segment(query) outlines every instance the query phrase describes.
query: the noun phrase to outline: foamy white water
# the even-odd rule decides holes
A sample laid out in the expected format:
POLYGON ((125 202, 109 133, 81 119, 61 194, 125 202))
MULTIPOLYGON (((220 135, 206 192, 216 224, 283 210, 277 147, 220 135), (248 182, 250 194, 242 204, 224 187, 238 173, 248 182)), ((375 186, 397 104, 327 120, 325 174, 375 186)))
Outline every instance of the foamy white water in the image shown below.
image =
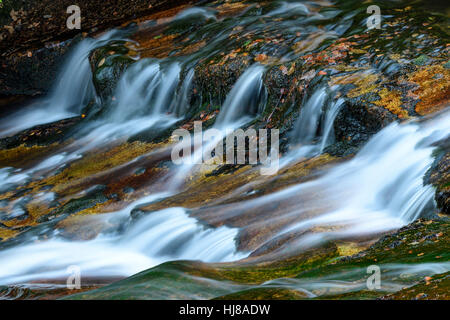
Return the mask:
POLYGON ((412 122, 401 124, 395 123, 382 130, 369 141, 354 158, 329 170, 321 177, 311 181, 295 185, 280 191, 253 199, 221 206, 220 216, 214 217, 212 221, 223 220, 260 211, 261 220, 254 218, 249 223, 249 227, 262 228, 267 225, 279 225, 280 230, 268 238, 267 241, 293 233, 301 234, 314 229, 314 233, 307 233, 288 249, 314 246, 329 240, 371 235, 399 228, 417 219, 426 207, 428 212, 434 208, 434 187, 424 184, 424 176, 434 160, 432 153, 434 149, 433 143, 445 138, 450 134, 450 111, 431 119, 421 122, 412 122), (270 214, 270 210, 275 210, 276 214, 270 214), (278 209, 276 204, 282 204, 278 209))
POLYGON ((242 125, 246 119, 255 115, 261 110, 261 105, 265 102, 262 98, 264 91, 263 82, 262 78, 265 70, 263 66, 256 64, 248 68, 240 77, 231 90, 226 99, 216 120, 215 125, 216 128, 234 128, 237 121, 242 125))
POLYGON ((166 261, 184 259, 212 262, 231 261, 245 257, 247 254, 237 252, 234 240, 238 230, 226 227, 222 227, 214 229, 198 224, 196 220, 189 217, 183 208, 172 208, 151 213, 135 222, 123 235, 103 235, 93 240, 72 242, 57 238, 30 244, 26 244, 6 250, 0 252, 0 285, 22 283, 35 280, 56 279, 64 279, 68 277, 68 266, 76 266, 80 268, 82 277, 89 277, 128 276, 166 261))

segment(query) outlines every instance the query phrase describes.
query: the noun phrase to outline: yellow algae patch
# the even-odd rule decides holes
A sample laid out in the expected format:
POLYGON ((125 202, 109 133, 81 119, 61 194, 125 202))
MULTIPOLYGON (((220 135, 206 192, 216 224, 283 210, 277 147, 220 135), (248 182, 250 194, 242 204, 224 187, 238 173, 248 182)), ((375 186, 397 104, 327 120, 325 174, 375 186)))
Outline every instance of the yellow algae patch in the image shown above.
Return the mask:
POLYGON ((33 146, 29 147, 24 144, 14 148, 0 150, 0 166, 9 167, 13 167, 17 168, 29 163, 42 157, 44 153, 56 148, 57 144, 56 143, 48 146, 33 146))
POLYGON ((322 169, 329 164, 332 164, 337 161, 342 160, 326 153, 311 159, 306 159, 280 172, 276 178, 277 184, 282 185, 293 183, 297 183, 299 178, 308 176, 314 170, 318 168, 322 169))
MULTIPOLYGON (((50 212, 50 210, 47 203, 39 201, 33 201, 25 205, 25 207, 29 217, 23 220, 19 220, 15 219, 3 222, 4 225, 10 228, 18 228, 28 226, 33 226, 38 224, 37 221, 38 218, 50 212)), ((19 232, 14 230, 2 229, 0 225, 0 238, 7 239, 15 236, 19 232), (6 236, 1 236, 3 230, 6 236)))
POLYGON ((340 256, 351 256, 356 254, 366 249, 370 246, 370 243, 366 243, 365 245, 360 243, 350 242, 338 242, 340 243, 336 243, 338 249, 339 255, 340 256))
MULTIPOLYGON (((79 183, 78 179, 88 178, 95 174, 103 172, 107 170, 115 168, 151 151, 151 150, 162 144, 153 144, 136 141, 132 143, 125 143, 106 151, 102 151, 88 154, 87 156, 75 162, 62 172, 49 178, 44 180, 45 184, 50 185, 54 185, 53 191, 58 193, 62 192, 79 183)), ((80 189, 84 189, 81 185, 80 189)))
POLYGON ((405 109, 401 108, 402 103, 401 98, 401 92, 394 90, 395 91, 390 91, 383 87, 378 93, 381 99, 373 102, 376 105, 383 107, 399 117, 401 119, 405 119, 409 117, 408 113, 405 109))
POLYGON ((365 67, 361 67, 349 66, 351 65, 341 63, 341 64, 334 65, 333 68, 341 72, 352 72, 356 71, 367 70, 367 68, 365 67))
POLYGON ((416 106, 416 112, 421 115, 429 114, 437 111, 447 106, 450 94, 450 70, 445 68, 441 65, 434 65, 421 68, 408 77, 408 80, 418 85, 418 89, 414 90, 414 94, 417 95, 420 101, 416 106))
POLYGON ((54 209, 50 209, 48 203, 41 201, 33 201, 25 205, 25 207, 28 213, 29 217, 30 218, 26 220, 28 226, 29 225, 37 225, 36 220, 40 217, 49 213, 49 212, 54 209))
POLYGON ((13 191, 9 191, 9 192, 4 193, 0 195, 0 200, 10 199, 17 193, 13 191))
POLYGON ((225 196, 240 187, 250 182, 258 176, 259 176, 259 170, 252 171, 250 166, 245 166, 231 173, 225 174, 220 174, 208 176, 204 175, 196 175, 188 178, 186 187, 186 191, 179 193, 174 196, 158 202, 149 205, 144 207, 144 210, 149 211, 158 210, 169 207, 179 207, 192 208, 205 205, 209 203, 217 200, 225 196))
POLYGON ((0 227, 0 241, 2 241, 15 237, 18 233, 18 231, 16 230, 12 230, 0 227))

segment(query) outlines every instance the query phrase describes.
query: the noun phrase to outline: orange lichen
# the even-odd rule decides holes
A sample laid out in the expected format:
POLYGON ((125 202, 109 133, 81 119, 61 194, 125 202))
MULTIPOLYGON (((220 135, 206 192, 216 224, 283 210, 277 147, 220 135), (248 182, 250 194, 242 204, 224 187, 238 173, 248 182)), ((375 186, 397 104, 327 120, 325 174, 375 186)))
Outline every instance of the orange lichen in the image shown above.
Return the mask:
POLYGON ((448 105, 450 93, 450 70, 440 65, 434 65, 421 68, 408 77, 409 81, 414 83, 419 86, 414 92, 420 100, 416 106, 416 112, 421 115, 429 114, 437 111, 448 105))
POLYGON ((380 106, 388 110, 392 113, 396 115, 401 119, 405 119, 409 117, 408 112, 402 106, 402 93, 396 90, 390 91, 385 88, 380 88, 380 83, 378 83, 380 78, 377 74, 364 72, 357 72, 351 74, 332 78, 329 84, 330 86, 339 85, 346 85, 351 84, 356 87, 347 92, 347 97, 354 98, 370 93, 377 93, 381 99, 373 102, 374 105, 380 106))
POLYGON ((7 167, 20 167, 33 161, 37 160, 45 155, 48 151, 52 150, 57 147, 57 143, 49 146, 33 146, 29 147, 24 144, 14 148, 0 150, 0 166, 7 167))
POLYGON ((392 113, 396 115, 401 119, 405 119, 409 117, 408 112, 401 107, 402 103, 401 98, 401 92, 394 90, 395 91, 390 91, 383 87, 378 93, 381 99, 373 102, 373 103, 384 108, 388 110, 392 113))
POLYGON ((137 141, 132 143, 125 143, 106 150, 98 150, 73 163, 67 168, 61 172, 46 179, 40 182, 34 182, 28 187, 35 187, 39 189, 43 185, 53 185, 52 191, 60 194, 75 193, 85 189, 89 185, 86 180, 90 179, 101 173, 117 167, 134 159, 139 156, 145 154, 159 145, 157 144, 146 143, 137 141))
MULTIPOLYGON (((306 63, 315 64, 320 64, 333 65, 338 63, 348 57, 348 54, 351 48, 351 46, 356 43, 352 42, 339 41, 328 48, 324 50, 317 53, 308 54, 303 57, 306 63)), ((327 39, 331 39, 335 36, 332 33, 323 33, 315 34, 302 41, 298 42, 294 44, 293 49, 296 53, 300 54, 309 52, 314 50, 327 39)))
POLYGON ((168 56, 170 52, 174 50, 175 44, 174 46, 173 40, 178 36, 177 34, 165 35, 155 35, 151 32, 149 33, 145 32, 141 32, 136 34, 133 39, 137 41, 140 46, 138 50, 140 53, 142 58, 154 57, 155 58, 164 58, 168 56))

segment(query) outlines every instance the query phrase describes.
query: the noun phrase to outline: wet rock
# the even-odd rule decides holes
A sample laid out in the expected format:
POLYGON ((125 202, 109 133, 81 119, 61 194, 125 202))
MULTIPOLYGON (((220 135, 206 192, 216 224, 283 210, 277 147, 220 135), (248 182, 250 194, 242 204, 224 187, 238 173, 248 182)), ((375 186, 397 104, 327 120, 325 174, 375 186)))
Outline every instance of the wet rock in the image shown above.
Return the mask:
POLYGON ((25 52, 8 55, 2 57, 2 63, 0 66, 0 95, 25 95, 36 96, 46 93, 50 88, 55 78, 59 72, 60 67, 65 60, 65 54, 70 51, 73 47, 80 39, 79 37, 63 42, 50 43, 37 49, 25 52))
POLYGON ((225 100, 227 93, 229 92, 240 76, 251 63, 251 57, 239 57, 231 60, 226 63, 222 64, 220 62, 216 64, 211 64, 209 60, 204 63, 201 63, 196 67, 193 90, 196 92, 198 97, 203 97, 204 100, 212 106, 221 105, 225 100))
POLYGON ((77 199, 73 199, 69 201, 61 207, 54 210, 48 214, 40 217, 38 220, 39 223, 56 219, 60 220, 68 216, 89 208, 91 208, 100 203, 104 203, 108 201, 108 199, 103 193, 105 186, 96 186, 89 189, 83 197, 77 199))
POLYGON ((125 0, 115 1, 113 6, 109 1, 91 1, 77 4, 81 10, 81 30, 67 28, 67 19, 71 16, 67 12, 67 8, 75 3, 70 0, 33 0, 27 1, 9 0, 3 1, 0 19, 0 24, 5 27, 0 30, 0 52, 2 52, 2 63, 0 67, 0 94, 39 94, 48 90, 64 58, 64 54, 70 47, 71 41, 67 41, 82 33, 92 34, 123 22, 166 9, 185 4, 194 3, 194 0, 179 0, 175 1, 161 0, 125 0))
POLYGON ((16 148, 22 145, 27 147, 40 146, 47 146, 56 143, 61 143, 66 139, 69 134, 82 119, 82 117, 74 117, 55 122, 36 126, 18 133, 10 137, 2 138, 0 140, 0 149, 9 149, 16 148))
POLYGON ((436 187, 435 199, 440 213, 450 214, 450 139, 447 140, 440 142, 436 151, 435 152, 435 160, 431 168, 425 177, 425 183, 429 184, 430 183, 436 187))
MULTIPOLYGON (((396 120, 395 116, 385 109, 381 107, 372 107, 357 101, 348 100, 344 105, 336 118, 334 125, 336 139, 344 145, 341 146, 345 149, 351 147, 355 150, 367 141, 372 136, 392 122, 396 120)), ((346 154, 346 151, 342 152, 337 151, 338 154, 346 154)))
POLYGON ((91 66, 91 70, 93 70, 93 82, 97 93, 102 99, 104 104, 108 104, 110 101, 106 100, 112 98, 117 84, 121 76, 130 65, 136 61, 128 55, 130 50, 125 46, 125 42, 121 41, 116 41, 103 47, 97 49, 92 52, 89 59, 91 66))

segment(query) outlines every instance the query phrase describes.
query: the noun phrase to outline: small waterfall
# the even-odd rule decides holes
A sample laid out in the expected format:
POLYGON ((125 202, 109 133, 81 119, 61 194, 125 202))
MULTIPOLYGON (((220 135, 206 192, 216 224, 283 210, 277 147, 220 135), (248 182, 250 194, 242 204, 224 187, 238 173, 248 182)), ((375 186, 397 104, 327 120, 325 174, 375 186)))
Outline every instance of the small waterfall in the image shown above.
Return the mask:
POLYGON ((190 91, 195 73, 195 71, 192 67, 187 73, 184 79, 181 87, 174 102, 175 105, 172 105, 170 109, 173 110, 174 114, 178 117, 183 117, 188 110, 189 106, 189 97, 190 91))
MULTIPOLYGON (((423 185, 423 178, 433 161, 432 152, 434 143, 449 136, 450 132, 450 113, 447 112, 423 123, 410 122, 402 125, 395 123, 382 130, 367 143, 354 159, 335 168, 321 178, 314 181, 298 185, 279 194, 283 199, 294 194, 316 194, 317 199, 327 199, 327 204, 323 205, 319 203, 305 203, 303 206, 324 211, 316 217, 304 220, 297 224, 289 226, 284 232, 297 231, 320 226, 340 226, 339 230, 315 234, 309 239, 314 242, 328 239, 381 232, 401 227, 417 219, 426 207, 433 206, 434 189, 431 185, 423 185)), ((301 209, 288 214, 301 214, 301 209)), ((271 194, 271 201, 278 197, 271 194)))
POLYGON ((92 240, 81 242, 71 242, 56 238, 32 244, 24 245, 0 252, 0 284, 24 283, 29 281, 51 279, 66 279, 68 275, 67 267, 74 265, 81 268, 82 277, 109 276, 128 276, 169 260, 189 259, 210 262, 232 261, 245 257, 247 254, 237 253, 234 241, 238 230, 224 227, 213 229, 199 225, 195 219, 189 217, 183 208, 171 208, 152 213, 136 222, 123 235, 105 235, 92 240))
POLYGON ((228 95, 223 105, 215 123, 215 127, 220 128, 231 126, 233 127, 236 122, 240 123, 250 116, 254 116, 260 111, 262 103, 262 99, 265 92, 262 78, 265 70, 263 66, 255 64, 246 70, 237 81, 228 95))
MULTIPOLYGON (((259 112, 263 103, 265 93, 262 78, 265 68, 259 65, 253 65, 245 71, 237 81, 228 95, 215 122, 213 127, 218 130, 219 134, 215 136, 205 144, 201 146, 195 145, 194 152, 191 157, 191 161, 187 161, 180 166, 172 177, 169 185, 171 190, 179 188, 187 177, 198 164, 202 163, 204 155, 211 152, 226 136, 226 131, 235 129, 243 125, 248 122, 249 118, 259 112)), ((193 137, 194 145, 196 140, 203 141, 203 134, 193 137)), ((181 141, 179 145, 180 146, 187 142, 181 141)))
POLYGON ((312 143, 318 131, 320 118, 322 114, 325 102, 328 96, 326 89, 327 88, 321 87, 313 93, 306 103, 301 109, 299 117, 295 125, 293 137, 295 141, 304 145, 312 143))
POLYGON ((322 153, 325 148, 326 147, 331 143, 334 141, 334 122, 341 108, 345 101, 344 99, 340 98, 339 99, 333 102, 330 107, 326 114, 323 132, 322 134, 320 150, 319 152, 322 153))
POLYGON ((341 98, 335 100, 331 98, 338 87, 329 88, 323 87, 319 87, 307 100, 301 110, 290 137, 292 143, 297 144, 291 151, 282 161, 282 166, 287 165, 297 160, 306 156, 313 156, 322 153, 325 148, 334 141, 334 129, 333 131, 334 122, 345 100, 341 98))
POLYGON ((173 98, 178 85, 181 68, 179 63, 175 62, 166 66, 156 61, 148 60, 143 60, 131 66, 122 77, 115 92, 116 102, 111 105, 111 120, 114 122, 121 122, 135 118, 152 116, 153 115, 158 116, 172 112, 171 108, 174 100, 173 98))
POLYGON ((56 79, 48 96, 37 101, 23 110, 20 110, 4 119, 0 125, 0 136, 7 136, 37 125, 49 123, 77 115, 86 104, 96 98, 95 90, 92 81, 92 75, 89 62, 89 55, 91 51, 100 46, 109 40, 120 37, 120 32, 116 31, 111 31, 96 39, 86 38, 76 45, 69 55, 66 62, 61 69, 62 71, 56 79))
MULTIPOLYGON (((252 218, 245 225, 252 230, 264 229, 267 225, 278 226, 279 231, 268 237, 267 241, 294 234, 305 234, 293 245, 289 246, 293 250, 316 245, 329 240, 371 235, 396 229, 411 223, 423 213, 432 211, 434 206, 434 187, 423 184, 424 176, 434 161, 433 154, 434 144, 450 135, 450 113, 446 112, 424 122, 395 123, 385 128, 373 137, 353 159, 332 168, 316 179, 295 185, 280 191, 253 199, 220 206, 218 221, 227 221, 231 219, 245 220, 247 215, 252 216, 254 212, 258 212, 258 218, 252 218)), ((213 206, 208 213, 214 216, 211 221, 216 222, 215 211, 213 206)))
POLYGON ((95 89, 92 80, 92 75, 89 60, 89 55, 92 50, 108 39, 110 35, 104 36, 98 39, 85 39, 75 47, 68 58, 67 63, 63 66, 61 74, 57 78, 55 85, 52 89, 50 95, 47 100, 47 104, 69 113, 78 114, 84 106, 88 104, 95 96, 95 89))
POLYGON ((128 137, 153 127, 157 130, 167 128, 180 120, 175 111, 187 107, 178 105, 186 103, 183 98, 187 91, 184 85, 189 86, 190 82, 185 81, 177 92, 182 65, 178 62, 169 62, 162 60, 144 59, 130 66, 120 79, 113 95, 113 101, 107 106, 108 110, 96 121, 86 124, 80 133, 81 139, 76 142, 81 148, 78 153, 87 151, 99 145, 116 141, 122 141, 128 137))

